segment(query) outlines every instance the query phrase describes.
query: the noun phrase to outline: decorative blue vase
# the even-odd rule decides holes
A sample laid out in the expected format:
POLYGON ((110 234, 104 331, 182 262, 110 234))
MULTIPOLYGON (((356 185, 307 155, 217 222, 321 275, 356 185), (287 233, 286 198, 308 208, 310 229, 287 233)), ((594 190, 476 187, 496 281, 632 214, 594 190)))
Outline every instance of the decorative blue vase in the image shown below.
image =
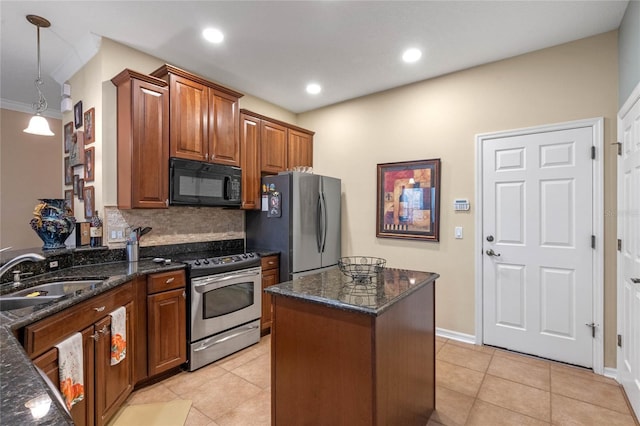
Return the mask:
POLYGON ((73 231, 76 220, 70 208, 66 203, 64 199, 40 199, 40 203, 34 207, 33 217, 30 222, 31 227, 44 242, 43 250, 66 248, 64 243, 73 231))

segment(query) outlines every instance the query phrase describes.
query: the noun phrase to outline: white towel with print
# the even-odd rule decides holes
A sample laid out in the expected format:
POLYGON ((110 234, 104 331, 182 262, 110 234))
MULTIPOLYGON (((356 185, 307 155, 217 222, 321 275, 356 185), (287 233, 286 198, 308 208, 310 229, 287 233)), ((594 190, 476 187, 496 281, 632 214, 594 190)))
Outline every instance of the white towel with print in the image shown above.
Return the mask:
POLYGON ((84 376, 83 367, 83 339, 81 333, 75 333, 57 345, 58 354, 60 389, 68 409, 70 410, 74 404, 84 399, 84 385, 83 380, 84 376))
POLYGON ((115 365, 125 359, 127 346, 126 341, 127 338, 126 333, 126 310, 124 307, 120 307, 110 313, 111 319, 111 366, 115 365))

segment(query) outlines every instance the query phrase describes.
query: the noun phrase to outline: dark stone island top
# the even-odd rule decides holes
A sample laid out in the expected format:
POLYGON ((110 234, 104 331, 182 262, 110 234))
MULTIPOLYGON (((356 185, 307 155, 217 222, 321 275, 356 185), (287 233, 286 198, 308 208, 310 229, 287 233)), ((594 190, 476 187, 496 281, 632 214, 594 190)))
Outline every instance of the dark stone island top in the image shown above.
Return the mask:
POLYGON ((418 289, 436 280, 440 275, 436 273, 390 268, 386 268, 380 273, 370 279, 355 279, 345 274, 337 266, 322 272, 302 277, 265 288, 266 292, 274 295, 291 297, 340 309, 358 312, 376 316, 381 314, 393 304, 406 297, 418 289))

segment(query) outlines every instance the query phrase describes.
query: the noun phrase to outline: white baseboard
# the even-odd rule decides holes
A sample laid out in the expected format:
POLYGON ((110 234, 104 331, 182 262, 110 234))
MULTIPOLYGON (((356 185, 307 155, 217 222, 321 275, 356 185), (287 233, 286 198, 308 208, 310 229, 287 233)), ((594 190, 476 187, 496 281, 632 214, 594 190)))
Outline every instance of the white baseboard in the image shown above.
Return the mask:
POLYGON ((605 367, 603 373, 604 376, 607 377, 611 378, 615 380, 616 380, 617 376, 617 369, 615 368, 605 367))
POLYGON ((476 344, 476 336, 472 335, 444 329, 436 327, 436 334, 437 336, 462 342, 472 344, 476 344))

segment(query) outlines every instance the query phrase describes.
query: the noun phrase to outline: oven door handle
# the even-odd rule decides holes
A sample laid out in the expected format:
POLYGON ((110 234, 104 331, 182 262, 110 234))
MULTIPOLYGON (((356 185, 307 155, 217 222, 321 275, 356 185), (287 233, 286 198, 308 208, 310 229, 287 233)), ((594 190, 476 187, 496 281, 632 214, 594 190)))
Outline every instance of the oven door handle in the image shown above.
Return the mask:
POLYGON ((258 270, 257 272, 243 273, 230 275, 223 277, 218 278, 214 277, 205 278, 196 282, 193 287, 196 292, 200 293, 204 293, 218 286, 218 284, 223 283, 227 281, 247 278, 251 278, 259 275, 260 273, 258 270))
POLYGON ((202 351, 224 342, 231 339, 235 338, 250 332, 254 330, 260 326, 258 325, 251 325, 237 332, 215 341, 206 343, 199 347, 193 350, 196 352, 202 351))

